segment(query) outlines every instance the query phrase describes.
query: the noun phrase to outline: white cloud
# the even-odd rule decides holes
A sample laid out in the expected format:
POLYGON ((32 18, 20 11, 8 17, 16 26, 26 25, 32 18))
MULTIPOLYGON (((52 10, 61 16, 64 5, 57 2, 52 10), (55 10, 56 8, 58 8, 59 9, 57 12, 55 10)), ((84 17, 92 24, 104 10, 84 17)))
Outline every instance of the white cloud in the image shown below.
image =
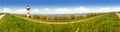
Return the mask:
POLYGON ((104 8, 100 8, 99 11, 100 12, 116 12, 120 11, 120 8, 112 7, 102 7, 104 8))
MULTIPOLYGON (((120 8, 118 7, 98 7, 98 9, 94 8, 81 7, 77 7, 75 8, 70 9, 66 8, 58 8, 52 9, 46 8, 42 10, 38 9, 34 9, 30 10, 32 12, 30 13, 37 14, 65 14, 78 13, 98 13, 107 12, 111 12, 120 11, 120 8)), ((4 7, 2 11, 2 12, 11 13, 17 13, 22 14, 20 13, 25 14, 27 13, 27 10, 25 9, 14 9, 16 10, 12 9, 11 9, 4 7)))
POLYGON ((120 13, 120 8, 116 7, 112 9, 115 11, 119 11, 120 13))
POLYGON ((43 9, 47 11, 51 9, 48 8, 43 9))
POLYGON ((36 14, 40 13, 39 9, 35 9, 31 10, 31 12, 32 14, 36 14))
POLYGON ((75 8, 74 11, 84 11, 91 10, 89 8, 81 7, 77 7, 79 8, 75 8))
POLYGON ((55 9, 53 12, 52 10, 53 14, 55 13, 58 14, 67 14, 71 12, 71 10, 67 8, 59 8, 55 9))
POLYGON ((31 12, 39 12, 39 9, 35 9, 31 12))
POLYGON ((10 9, 6 7, 4 7, 2 11, 2 12, 6 13, 11 12, 11 9, 10 9))
POLYGON ((27 10, 25 9, 18 9, 13 13, 18 13, 23 14, 27 12, 27 10))
POLYGON ((39 11, 40 14, 65 14, 69 12, 70 10, 66 8, 57 8, 55 9, 51 10, 53 9, 46 11, 39 11))
POLYGON ((23 9, 20 9, 16 10, 16 12, 26 12, 28 10, 23 9))
POLYGON ((101 10, 107 11, 112 10, 108 7, 103 7, 105 8, 101 8, 98 10, 103 11, 101 10))
MULTIPOLYGON (((95 11, 96 13, 101 13, 101 12, 109 12, 113 10, 110 7, 102 7, 102 8, 100 8, 95 11)), ((94 12, 94 11, 93 12, 94 12)))
POLYGON ((79 8, 74 8, 72 12, 73 13, 88 13, 91 9, 90 8, 82 7, 77 7, 79 8))
POLYGON ((60 8, 53 10, 56 11, 63 12, 70 11, 69 9, 65 8, 60 8))

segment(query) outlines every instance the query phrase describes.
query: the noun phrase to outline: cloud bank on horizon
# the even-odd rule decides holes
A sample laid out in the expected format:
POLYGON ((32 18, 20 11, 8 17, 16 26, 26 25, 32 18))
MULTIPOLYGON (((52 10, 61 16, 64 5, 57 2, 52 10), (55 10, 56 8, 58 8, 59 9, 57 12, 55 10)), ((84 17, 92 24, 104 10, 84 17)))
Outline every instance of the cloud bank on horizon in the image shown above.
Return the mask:
MULTIPOLYGON (((59 8, 53 9, 49 8, 39 9, 40 8, 31 9, 31 14, 65 14, 78 13, 98 13, 111 12, 120 12, 120 7, 108 7, 94 8, 90 8, 79 6, 81 7, 71 8, 73 9, 65 8, 59 8)), ((22 14, 26 14, 27 10, 25 9, 17 9, 13 10, 15 9, 9 9, 11 8, 4 7, 0 12, 9 13, 13 13, 22 14)))

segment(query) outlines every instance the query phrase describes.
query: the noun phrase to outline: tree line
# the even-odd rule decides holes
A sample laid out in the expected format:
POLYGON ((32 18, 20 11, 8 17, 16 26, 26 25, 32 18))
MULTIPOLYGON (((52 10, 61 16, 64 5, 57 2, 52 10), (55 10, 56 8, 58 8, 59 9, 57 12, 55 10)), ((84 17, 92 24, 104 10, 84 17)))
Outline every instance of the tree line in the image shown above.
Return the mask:
POLYGON ((84 15, 85 16, 81 15, 83 16, 75 14, 70 14, 70 16, 51 16, 43 15, 37 16, 39 15, 35 15, 31 18, 35 19, 48 20, 66 20, 71 19, 69 20, 73 19, 77 19, 84 18, 97 16, 102 14, 104 13, 91 13, 84 15))

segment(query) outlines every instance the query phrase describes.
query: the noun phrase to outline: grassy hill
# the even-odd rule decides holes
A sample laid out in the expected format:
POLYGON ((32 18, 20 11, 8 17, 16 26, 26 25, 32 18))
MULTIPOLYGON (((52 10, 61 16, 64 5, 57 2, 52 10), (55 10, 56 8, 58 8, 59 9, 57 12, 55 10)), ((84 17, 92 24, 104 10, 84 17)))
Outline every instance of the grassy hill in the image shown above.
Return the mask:
POLYGON ((39 23, 32 21, 24 19, 14 16, 10 14, 5 15, 0 21, 0 32, 78 32, 76 31, 81 32, 120 32, 119 29, 120 31, 120 20, 115 13, 109 13, 105 15, 100 17, 94 18, 96 19, 87 20, 83 22, 70 24, 45 24, 39 23))

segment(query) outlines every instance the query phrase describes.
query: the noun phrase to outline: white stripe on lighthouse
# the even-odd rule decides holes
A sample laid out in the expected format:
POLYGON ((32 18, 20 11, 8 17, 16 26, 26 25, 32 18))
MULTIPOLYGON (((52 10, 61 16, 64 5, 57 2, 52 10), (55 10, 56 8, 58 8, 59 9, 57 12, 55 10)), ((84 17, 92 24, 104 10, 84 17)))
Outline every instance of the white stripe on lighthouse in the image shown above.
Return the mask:
POLYGON ((26 7, 27 11, 27 18, 30 18, 30 7, 28 6, 26 7))
POLYGON ((27 16, 30 16, 30 11, 28 10, 27 12, 27 16))

